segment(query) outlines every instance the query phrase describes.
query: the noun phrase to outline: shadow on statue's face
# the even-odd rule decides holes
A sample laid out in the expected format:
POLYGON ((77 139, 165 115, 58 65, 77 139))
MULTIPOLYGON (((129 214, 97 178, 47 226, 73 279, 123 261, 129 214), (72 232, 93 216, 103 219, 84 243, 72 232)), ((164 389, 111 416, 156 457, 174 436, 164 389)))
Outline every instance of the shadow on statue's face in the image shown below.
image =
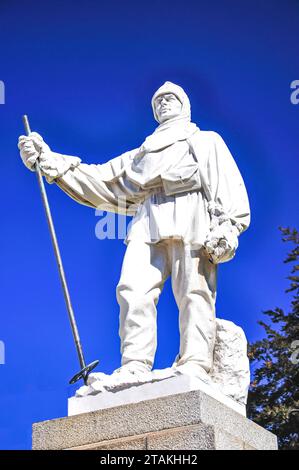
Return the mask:
POLYGON ((169 94, 165 94, 158 96, 155 100, 155 108, 156 114, 160 123, 162 123, 168 120, 176 117, 180 115, 182 108, 182 104, 174 94, 170 93, 169 94))

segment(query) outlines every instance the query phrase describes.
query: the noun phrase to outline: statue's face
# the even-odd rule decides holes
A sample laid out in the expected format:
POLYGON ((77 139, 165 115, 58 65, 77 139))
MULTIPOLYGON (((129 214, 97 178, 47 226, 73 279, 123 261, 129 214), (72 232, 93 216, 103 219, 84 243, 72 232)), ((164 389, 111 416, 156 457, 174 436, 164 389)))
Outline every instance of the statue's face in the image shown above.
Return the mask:
POLYGON ((171 119, 177 116, 181 113, 182 104, 174 94, 170 93, 169 94, 165 94, 158 96, 155 100, 155 108, 158 119, 160 123, 162 123, 169 119, 171 119))

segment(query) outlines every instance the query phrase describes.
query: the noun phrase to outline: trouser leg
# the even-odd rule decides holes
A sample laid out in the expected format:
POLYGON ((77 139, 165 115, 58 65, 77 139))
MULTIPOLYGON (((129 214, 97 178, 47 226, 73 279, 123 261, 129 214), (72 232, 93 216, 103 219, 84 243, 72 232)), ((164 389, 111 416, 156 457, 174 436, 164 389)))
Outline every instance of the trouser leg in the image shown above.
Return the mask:
POLYGON ((216 285, 217 277, 217 266, 210 263, 203 249, 195 250, 191 250, 189 245, 184 245, 182 241, 178 241, 169 243, 169 255, 171 260, 172 282, 172 286, 174 294, 179 310, 180 348, 178 365, 182 365, 189 361, 193 361, 209 372, 212 366, 216 327, 215 318, 216 285))
POLYGON ((124 257, 120 279, 116 290, 117 298, 120 308, 120 317, 119 332, 121 343, 122 366, 132 361, 138 361, 148 365, 151 369, 153 364, 157 345, 156 306, 165 281, 169 274, 167 258, 167 248, 163 243, 153 244, 149 244, 139 241, 132 240, 128 244, 126 252, 124 257))

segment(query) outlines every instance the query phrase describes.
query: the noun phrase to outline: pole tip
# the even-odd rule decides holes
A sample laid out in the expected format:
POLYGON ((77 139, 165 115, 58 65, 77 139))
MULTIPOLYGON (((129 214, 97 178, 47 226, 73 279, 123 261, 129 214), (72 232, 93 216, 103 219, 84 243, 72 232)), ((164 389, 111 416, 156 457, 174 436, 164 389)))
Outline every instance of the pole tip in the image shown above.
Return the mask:
POLYGON ((28 117, 26 114, 22 116, 23 123, 25 130, 27 134, 28 135, 29 135, 31 131, 30 128, 28 117))

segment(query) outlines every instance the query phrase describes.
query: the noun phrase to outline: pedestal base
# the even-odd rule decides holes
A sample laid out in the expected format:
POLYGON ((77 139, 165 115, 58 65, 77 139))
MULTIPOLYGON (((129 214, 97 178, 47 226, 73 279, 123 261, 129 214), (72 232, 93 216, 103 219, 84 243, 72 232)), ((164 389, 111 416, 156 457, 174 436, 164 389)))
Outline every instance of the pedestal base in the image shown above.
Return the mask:
POLYGON ((33 449, 66 449, 125 450, 139 449, 154 450, 212 450, 277 449, 277 441, 276 436, 260 427, 237 412, 200 390, 170 395, 138 402, 38 423, 33 424, 33 449))

